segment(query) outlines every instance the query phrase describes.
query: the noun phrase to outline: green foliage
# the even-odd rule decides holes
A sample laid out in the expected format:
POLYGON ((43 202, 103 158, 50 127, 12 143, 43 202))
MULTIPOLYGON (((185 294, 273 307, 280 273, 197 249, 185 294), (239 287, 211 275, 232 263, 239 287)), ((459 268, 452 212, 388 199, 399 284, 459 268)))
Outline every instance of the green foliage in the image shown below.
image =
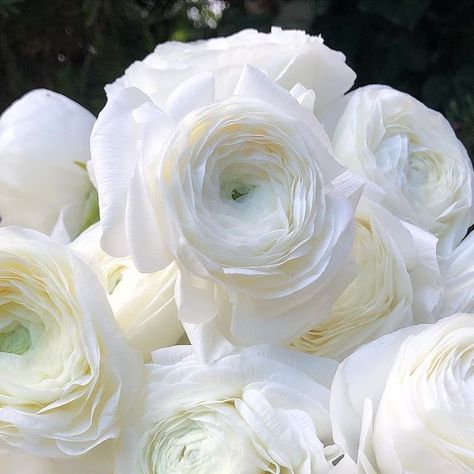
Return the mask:
POLYGON ((0 0, 0 16, 6 18, 7 18, 11 15, 17 14, 19 13, 18 4, 22 3, 25 0, 0 0))
POLYGON ((357 86, 373 83, 385 83, 409 93, 448 116, 459 135, 474 157, 474 0, 468 0, 211 0, 0 0, 0 76, 2 80, 0 91, 0 110, 27 91, 36 87, 45 87, 67 94, 97 114, 105 102, 103 86, 118 77, 129 64, 151 52, 157 44, 171 39, 185 41, 230 34, 243 28, 254 27, 267 32, 273 24, 291 28, 300 28, 314 34, 321 33, 330 47, 343 51, 349 64, 358 73, 357 86))

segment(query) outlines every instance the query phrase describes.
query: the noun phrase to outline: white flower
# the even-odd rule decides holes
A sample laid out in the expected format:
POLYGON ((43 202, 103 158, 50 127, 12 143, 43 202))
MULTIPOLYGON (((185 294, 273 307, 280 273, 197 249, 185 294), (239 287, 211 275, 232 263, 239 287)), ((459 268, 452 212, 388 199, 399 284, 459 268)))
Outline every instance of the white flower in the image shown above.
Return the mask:
POLYGON ((86 222, 88 217, 85 213, 89 199, 93 198, 94 192, 86 171, 86 162, 90 159, 89 140, 95 117, 80 105, 57 93, 47 90, 42 89, 29 92, 9 107, 0 117, 0 211, 1 225, 5 226, 13 224, 37 230, 47 234, 55 233, 62 239, 73 238, 80 232, 82 224, 86 222))
MULTIPOLYGON (((328 139, 314 115, 283 89, 273 83, 259 71, 249 67, 244 69, 232 98, 216 101, 214 97, 214 78, 207 74, 194 77, 180 85, 169 98, 166 110, 158 108, 149 97, 136 89, 127 89, 110 99, 99 117, 92 134, 92 157, 99 195, 103 230, 102 247, 107 253, 117 256, 131 254, 139 271, 155 271, 176 260, 181 270, 177 295, 180 319, 185 322, 204 323, 219 315, 221 328, 226 335, 243 344, 262 342, 291 341, 311 327, 317 314, 320 321, 327 316, 331 305, 352 277, 351 271, 340 271, 347 263, 353 236, 353 205, 330 183, 345 171, 332 156, 328 139)), ((308 96, 301 87, 293 91, 305 103, 308 96)))
POLYGON ((439 313, 440 317, 448 316, 457 312, 474 313, 474 233, 470 233, 453 252, 449 259, 444 263, 443 268, 445 287, 444 295, 439 313))
POLYGON ((14 227, 0 228, 0 439, 4 444, 24 449, 35 455, 56 457, 79 456, 105 441, 118 437, 132 392, 139 380, 141 364, 137 355, 128 348, 115 322, 102 287, 94 273, 70 250, 39 233, 14 227))
POLYGON ((374 202, 364 199, 359 204, 356 214, 356 230, 353 250, 353 254, 358 266, 357 276, 344 291, 331 309, 331 317, 313 328, 304 336, 295 341, 292 345, 299 350, 341 360, 352 352, 360 345, 401 328, 413 324, 435 322, 433 312, 439 302, 442 290, 442 282, 436 255, 437 239, 430 234, 414 226, 404 223, 374 202))
POLYGON ((144 274, 137 271, 130 257, 112 258, 100 249, 101 228, 95 224, 78 237, 71 245, 73 249, 80 252, 90 258, 92 264, 101 278, 116 319, 130 344, 143 355, 145 359, 149 359, 151 352, 159 348, 175 345, 184 334, 184 329, 177 316, 178 311, 176 305, 174 295, 175 284, 178 274, 176 265, 173 263, 163 270, 155 273, 144 274))
POLYGON ((147 367, 146 399, 140 415, 132 418, 118 449, 117 474, 178 474, 283 474, 305 474, 334 472, 351 472, 347 460, 340 461, 337 471, 333 466, 343 453, 332 442, 328 408, 329 400, 329 387, 337 364, 332 361, 268 346, 256 346, 226 355, 208 364, 200 361, 192 352, 190 345, 158 350, 153 354, 154 362, 147 367))
POLYGON ((333 144, 337 158, 347 167, 372 182, 383 197, 383 204, 396 215, 436 235, 439 239, 439 253, 443 255, 449 254, 465 235, 469 226, 473 223, 473 168, 465 149, 456 137, 450 125, 442 115, 428 108, 412 97, 388 87, 374 85, 357 89, 341 102, 348 101, 333 134, 333 144))
POLYGON ((463 474, 474 471, 474 314, 458 314, 441 320, 433 325, 421 325, 403 329, 363 346, 345 360, 338 369, 331 391, 331 415, 334 431, 334 439, 358 462, 359 472, 387 474, 411 473, 416 474, 463 474))
POLYGON ((316 93, 316 107, 320 109, 349 90, 355 79, 355 74, 345 63, 345 56, 325 46, 322 38, 309 36, 304 31, 292 30, 283 30, 275 26, 269 34, 261 33, 255 30, 247 29, 228 37, 187 43, 169 42, 157 46, 156 50, 142 61, 135 62, 126 70, 124 76, 106 88, 109 97, 124 87, 136 87, 148 94, 159 105, 164 107, 176 85, 198 73, 211 72, 216 76, 216 96, 219 100, 232 94, 243 67, 247 64, 263 71, 279 85, 289 90, 298 83, 316 93))

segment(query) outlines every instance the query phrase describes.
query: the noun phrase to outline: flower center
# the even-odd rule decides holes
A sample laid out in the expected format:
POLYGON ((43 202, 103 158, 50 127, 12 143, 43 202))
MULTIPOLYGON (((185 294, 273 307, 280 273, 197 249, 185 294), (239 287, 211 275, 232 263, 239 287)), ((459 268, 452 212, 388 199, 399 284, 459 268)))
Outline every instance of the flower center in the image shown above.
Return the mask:
POLYGON ((226 199, 230 199, 236 202, 241 202, 245 201, 250 194, 254 191, 257 186, 253 184, 246 183, 238 179, 227 183, 223 183, 222 188, 222 194, 226 199))
POLYGON ((243 184, 237 186, 233 189, 232 190, 231 196, 234 201, 239 201, 241 198, 245 198, 255 187, 256 186, 243 184))
POLYGON ((18 355, 21 355, 27 352, 32 346, 30 331, 20 323, 13 322, 0 330, 0 352, 10 353, 18 355))

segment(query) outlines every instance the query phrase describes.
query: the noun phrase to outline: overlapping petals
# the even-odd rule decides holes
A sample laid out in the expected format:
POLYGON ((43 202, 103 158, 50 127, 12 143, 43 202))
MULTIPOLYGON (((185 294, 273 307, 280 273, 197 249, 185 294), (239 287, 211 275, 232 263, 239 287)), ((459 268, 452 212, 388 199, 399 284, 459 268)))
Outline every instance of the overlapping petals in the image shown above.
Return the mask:
POLYGON ((436 254, 437 239, 430 234, 414 226, 402 222, 376 203, 363 198, 356 212, 356 230, 353 250, 353 254, 358 266, 357 276, 344 291, 332 308, 330 319, 317 325, 302 337, 293 342, 292 346, 299 350, 341 360, 352 353, 358 346, 403 327, 414 324, 434 322, 437 309, 443 290, 442 280, 436 254))
POLYGON ((328 359, 312 357, 282 349, 265 346, 256 346, 225 355, 207 365, 199 360, 187 345, 175 348, 163 349, 154 353, 154 363, 148 366, 147 394, 142 413, 128 428, 121 445, 117 464, 119 474, 133 472, 139 474, 177 473, 276 474, 310 474, 316 472, 351 472, 351 460, 342 458, 343 452, 332 443, 328 409, 330 385, 336 364, 328 359))
MULTIPOLYGON (((335 181, 347 183, 350 178, 332 156, 328 139, 315 116, 292 95, 273 83, 259 71, 248 67, 243 70, 232 97, 215 101, 214 78, 210 75, 196 76, 179 86, 168 99, 166 111, 159 108, 147 96, 135 89, 127 89, 118 97, 112 97, 97 121, 92 137, 93 164, 99 192, 103 230, 102 247, 110 254, 120 256, 130 253, 139 271, 155 271, 176 260, 181 269, 177 297, 180 320, 191 323, 205 323, 215 318, 224 334, 241 344, 264 342, 290 342, 310 328, 317 314, 320 321, 327 317, 330 307, 353 276, 347 266, 353 235, 353 204, 336 188, 335 181)), ((301 86, 293 91, 302 103, 307 103, 308 95, 301 86)))
POLYGON ((216 97, 220 99, 228 97, 232 94, 244 66, 249 65, 261 70, 279 85, 289 90, 298 82, 316 94, 316 109, 321 109, 350 89, 355 79, 355 74, 346 64, 344 55, 325 46, 321 37, 307 35, 304 31, 292 30, 283 30, 275 26, 270 33, 260 33, 256 30, 248 29, 227 37, 187 43, 169 42, 160 45, 142 61, 135 62, 126 70, 124 75, 106 88, 108 95, 111 96, 126 87, 135 87, 143 91, 161 106, 165 106, 166 102, 178 83, 182 83, 197 73, 210 72, 216 76, 216 97))
POLYGON ((102 288, 95 275, 75 254, 41 234, 13 227, 0 229, 0 440, 6 445, 22 448, 38 456, 59 457, 80 456, 103 442, 117 437, 120 432, 124 412, 139 381, 141 371, 138 357, 127 346, 116 324, 102 288))
POLYGON ((459 312, 474 313, 474 234, 470 233, 454 251, 448 260, 443 264, 443 274, 445 285, 445 289, 441 307, 439 311, 439 317, 444 317, 459 312))
POLYGON ((346 166, 376 185, 372 191, 382 195, 385 206, 396 215, 432 233, 439 238, 439 254, 447 256, 466 234, 469 227, 473 222, 473 168, 464 146, 460 143, 446 119, 440 114, 428 108, 409 95, 384 86, 371 85, 358 89, 342 101, 347 103, 333 132, 333 143, 337 158, 346 166))
POLYGON ((331 410, 335 439, 357 462, 361 472, 386 474, 413 473, 465 473, 474 471, 474 392, 473 385, 474 353, 474 314, 458 314, 443 319, 433 325, 422 325, 406 328, 363 346, 343 362, 337 372, 332 389, 331 410))
POLYGON ((162 271, 146 274, 137 271, 130 257, 117 258, 111 257, 101 250, 100 245, 101 231, 99 225, 94 225, 82 234, 72 243, 71 247, 89 258, 91 264, 97 272, 103 284, 116 319, 122 330, 129 344, 142 354, 145 360, 149 360, 151 352, 162 347, 172 346, 177 343, 184 334, 184 329, 177 316, 178 311, 175 301, 175 286, 178 274, 176 265, 173 263, 162 271))
POLYGON ((0 117, 0 221, 2 226, 17 225, 37 230, 64 240, 68 240, 78 235, 83 224, 88 223, 88 202, 95 193, 86 171, 86 162, 90 159, 89 140, 95 117, 80 105, 60 94, 48 90, 38 89, 30 92, 11 105, 0 117))

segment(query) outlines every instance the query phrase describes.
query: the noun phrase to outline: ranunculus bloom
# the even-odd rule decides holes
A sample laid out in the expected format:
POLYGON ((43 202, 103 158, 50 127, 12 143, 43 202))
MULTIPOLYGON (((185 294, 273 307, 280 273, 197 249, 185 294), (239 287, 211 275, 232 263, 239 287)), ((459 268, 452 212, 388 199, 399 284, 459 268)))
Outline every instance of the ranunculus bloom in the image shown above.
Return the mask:
POLYGON ((333 445, 329 420, 329 388, 336 366, 333 361, 270 346, 253 346, 242 351, 228 354, 208 364, 202 362, 193 354, 190 345, 177 348, 162 349, 153 354, 154 363, 147 366, 148 378, 145 401, 140 414, 131 418, 118 449, 117 474, 159 474, 163 473, 198 474, 248 474, 271 473, 306 474, 336 472, 350 472, 351 460, 341 459, 342 451, 333 445))
POLYGON ((298 83, 316 93, 316 108, 320 109, 349 90, 355 79, 355 74, 346 64, 344 55, 325 46, 321 37, 308 36, 304 31, 286 30, 274 27, 269 34, 247 29, 228 37, 187 43, 169 42, 157 46, 156 50, 142 61, 135 62, 126 70, 124 76, 106 88, 108 95, 112 95, 122 87, 136 87, 148 94, 158 104, 164 107, 175 87, 197 73, 212 72, 216 78, 216 96, 219 100, 232 94, 244 65, 249 65, 263 71, 279 85, 289 90, 298 83))
MULTIPOLYGON (((351 271, 341 271, 347 262, 353 239, 353 205, 332 183, 346 172, 332 156, 328 139, 314 115, 286 91, 255 69, 246 67, 231 98, 215 101, 214 77, 208 74, 196 76, 180 85, 169 98, 166 109, 157 108, 149 96, 132 87, 111 98, 100 115, 92 133, 92 159, 99 192, 104 251, 116 256, 131 254, 139 271, 155 271, 177 260, 180 272, 177 296, 180 320, 192 323, 205 323, 218 316, 222 332, 242 345, 260 342, 290 342, 310 328, 317 314, 320 321, 327 316, 331 305, 351 278, 351 271)), ((303 103, 308 104, 308 94, 301 85, 293 91, 303 103)))
POLYGON ((176 344, 184 334, 184 329, 177 316, 178 312, 174 297, 176 280, 178 275, 177 268, 174 263, 162 271, 146 274, 137 271, 130 257, 115 258, 108 255, 100 248, 101 231, 99 225, 94 225, 84 232, 70 246, 90 258, 91 264, 96 270, 103 283, 116 319, 123 331, 129 343, 143 355, 146 360, 150 358, 150 353, 154 350, 176 344))
POLYGON ((428 108, 409 95, 384 86, 373 85, 358 89, 345 98, 348 102, 335 128, 332 139, 336 156, 344 165, 375 184, 372 190, 383 195, 383 204, 396 215, 432 233, 439 238, 439 254, 449 254, 465 235, 469 226, 473 223, 473 168, 466 151, 447 121, 442 115, 428 108))
POLYGON ((474 388, 473 384, 474 362, 474 314, 458 314, 443 319, 433 325, 422 325, 406 328, 372 342, 360 348, 341 364, 334 379, 331 395, 331 416, 334 432, 334 438, 358 463, 360 472, 387 474, 411 473, 416 474, 462 474, 474 472, 474 388))
POLYGON ((95 193, 86 170, 86 162, 90 159, 89 140, 95 117, 80 105, 60 94, 47 90, 33 90, 11 105, 0 117, 0 212, 1 226, 18 225, 40 231, 47 234, 55 233, 59 238, 66 239, 75 237, 80 232, 82 224, 87 221, 87 201, 95 193))
POLYGON ((356 214, 356 230, 353 250, 353 254, 358 266, 357 276, 343 292, 331 309, 331 317, 313 328, 305 335, 292 343, 295 349, 341 360, 355 350, 359 345, 409 325, 434 322, 435 318, 433 313, 439 302, 442 291, 442 282, 436 254, 437 239, 430 234, 414 226, 401 221, 376 203, 363 199, 359 204, 356 214))
POLYGON ((439 317, 444 317, 459 312, 474 313, 474 233, 470 233, 453 252, 451 256, 443 264, 443 277, 445 284, 445 289, 440 310, 439 311, 439 317))
POLYGON ((104 441, 118 437, 132 392, 139 380, 141 364, 137 355, 128 348, 114 319, 102 287, 93 271, 72 251, 37 232, 13 227, 0 229, 0 436, 1 444, 22 448, 35 455, 55 457, 81 456, 104 441))

